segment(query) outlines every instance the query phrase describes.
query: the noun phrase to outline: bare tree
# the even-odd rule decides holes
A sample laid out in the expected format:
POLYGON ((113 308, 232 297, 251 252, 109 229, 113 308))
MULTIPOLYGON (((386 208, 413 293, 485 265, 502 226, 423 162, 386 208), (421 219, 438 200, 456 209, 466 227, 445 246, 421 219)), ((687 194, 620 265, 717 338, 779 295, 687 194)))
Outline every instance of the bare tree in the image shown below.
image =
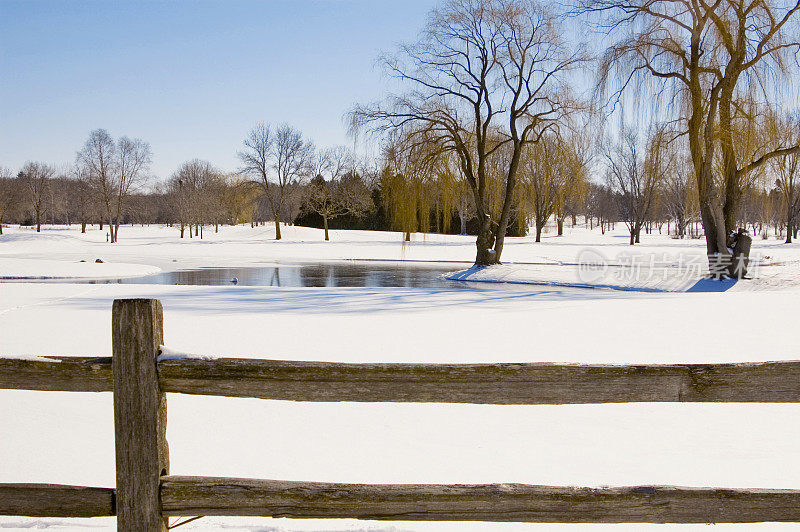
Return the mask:
POLYGON ((88 167, 77 164, 73 168, 71 173, 73 178, 72 189, 73 201, 78 219, 81 224, 81 233, 85 233, 87 224, 95 217, 97 209, 97 204, 96 195, 92 187, 91 176, 88 167))
POLYGON ((19 206, 20 202, 20 181, 14 178, 12 173, 8 168, 0 167, 0 235, 3 235, 3 222, 9 215, 13 214, 13 210, 19 206))
POLYGON ((275 186, 265 190, 276 222, 276 239, 280 239, 280 217, 285 201, 292 196, 299 196, 300 188, 303 181, 310 173, 314 149, 313 143, 302 138, 302 133, 287 124, 282 124, 276 129, 273 148, 273 167, 275 178, 275 186))
POLYGON ((117 171, 114 204, 114 221, 112 242, 117 242, 120 222, 127 201, 132 193, 138 190, 140 186, 144 184, 149 177, 148 172, 152 157, 149 144, 139 139, 131 139, 127 137, 123 137, 118 140, 117 152, 117 171))
MULTIPOLYGON (((243 142, 245 149, 237 153, 242 163, 241 173, 256 179, 254 182, 261 186, 265 196, 271 185, 270 178, 272 164, 273 136, 269 124, 260 123, 252 128, 243 142)), ((276 239, 280 239, 280 230, 277 211, 275 215, 276 239)))
POLYGON ((239 152, 239 157, 243 164, 241 171, 258 179, 268 203, 275 225, 275 240, 281 239, 280 222, 286 200, 298 191, 303 179, 308 175, 314 149, 312 143, 303 139, 301 132, 286 124, 280 125, 273 135, 270 126, 262 123, 253 128, 244 142, 245 149, 239 152))
POLYGON ((137 190, 148 178, 148 172, 151 161, 151 153, 149 144, 139 139, 121 138, 117 143, 105 129, 98 129, 91 132, 84 146, 77 154, 76 161, 86 175, 97 195, 106 220, 109 226, 110 243, 115 243, 118 239, 119 224, 124 211, 126 202, 131 194, 137 190))
POLYGON ((585 210, 589 219, 590 229, 592 229, 595 217, 602 234, 605 234, 606 229, 612 226, 618 211, 615 196, 613 190, 606 184, 589 183, 585 210))
POLYGON ((342 146, 324 151, 316 165, 318 173, 305 188, 304 201, 305 210, 319 215, 323 217, 324 239, 329 241, 329 220, 344 215, 361 216, 373 206, 371 192, 359 175, 354 173, 354 155, 348 150, 342 146))
POLYGON ((180 236, 182 240, 185 236, 186 225, 190 222, 189 209, 188 190, 184 188, 184 184, 182 172, 183 164, 169 179, 166 185, 166 191, 167 201, 170 206, 172 211, 177 218, 179 224, 180 236))
POLYGON ((116 188, 117 163, 116 148, 114 141, 107 131, 103 129, 98 129, 91 132, 84 146, 77 154, 76 162, 86 174, 88 180, 97 195, 102 213, 101 219, 108 223, 111 240, 113 243, 113 211, 114 195, 116 188))
POLYGON ((642 156, 637 135, 629 130, 623 130, 618 142, 607 147, 605 155, 608 169, 607 174, 607 183, 619 194, 620 213, 630 232, 630 245, 640 242, 640 232, 652 209, 656 188, 663 176, 663 161, 659 152, 659 144, 663 138, 656 132, 649 141, 646 157, 642 156))
POLYGON ((670 172, 664 185, 664 192, 662 196, 668 219, 673 221, 675 229, 675 236, 682 239, 686 234, 686 227, 690 220, 687 215, 687 204, 689 200, 689 174, 680 172, 670 172))
POLYGON ((339 146, 322 151, 317 155, 314 166, 316 175, 306 187, 304 193, 304 205, 306 212, 313 212, 323 217, 324 240, 329 241, 329 220, 345 215, 361 216, 372 207, 372 199, 370 190, 358 175, 354 173, 355 157, 351 150, 343 146, 339 146))
POLYGON ((34 162, 29 162, 25 164, 20 172, 20 176, 25 185, 27 193, 27 200, 34 214, 37 233, 41 231, 41 223, 47 207, 46 201, 50 183, 56 172, 55 167, 44 163, 34 162))
POLYGON ((327 180, 337 180, 349 172, 355 172, 356 158, 352 150, 344 146, 337 146, 335 147, 318 151, 311 160, 312 169, 314 176, 327 176, 327 180))
POLYGON ((583 58, 580 54, 569 52, 561 40, 557 20, 543 7, 529 0, 450 0, 430 14, 427 25, 418 44, 401 47, 399 56, 387 58, 385 64, 390 72, 411 88, 404 96, 395 97, 382 106, 356 107, 351 114, 353 131, 365 126, 377 132, 405 129, 412 148, 424 144, 435 144, 440 152, 452 152, 457 156, 463 176, 472 190, 479 226, 476 244, 476 264, 485 265, 500 262, 504 240, 511 217, 521 153, 525 145, 536 142, 575 106, 568 94, 565 74, 583 58), (501 190, 493 191, 488 166, 493 154, 507 145, 510 154, 502 173, 501 190), (489 197, 495 193, 502 198, 497 211, 492 212, 489 197))
POLYGON ((216 222, 218 197, 222 178, 221 173, 208 162, 197 159, 193 159, 182 164, 169 179, 168 187, 174 208, 177 214, 180 226, 180 237, 184 238, 186 225, 188 226, 190 239, 193 235, 202 238, 204 225, 209 222, 216 222))

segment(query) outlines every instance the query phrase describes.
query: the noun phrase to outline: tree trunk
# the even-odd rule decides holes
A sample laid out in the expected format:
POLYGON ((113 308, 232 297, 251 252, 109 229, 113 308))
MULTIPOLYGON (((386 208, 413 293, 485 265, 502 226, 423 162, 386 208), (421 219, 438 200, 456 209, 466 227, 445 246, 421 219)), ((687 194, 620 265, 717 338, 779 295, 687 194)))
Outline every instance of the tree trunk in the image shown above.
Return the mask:
POLYGON ((636 232, 634 227, 631 227, 630 230, 630 234, 629 245, 634 245, 635 243, 635 238, 636 232))
POLYGON ((543 226, 544 224, 538 222, 540 221, 536 221, 535 226, 535 242, 541 242, 541 237, 543 226))
POLYGON ((787 237, 785 243, 792 243, 792 231, 794 224, 792 213, 792 208, 790 203, 787 199, 788 208, 787 206, 787 237))
POLYGON ((729 268, 729 275, 734 278, 739 279, 744 278, 747 273, 747 268, 749 264, 749 257, 752 241, 750 236, 740 229, 737 236, 729 268))
POLYGON ((564 220, 563 218, 558 218, 557 221, 557 236, 563 236, 563 232, 564 220))
POLYGON ((481 266, 491 265, 497 262, 496 254, 492 247, 494 243, 494 236, 491 231, 491 218, 487 213, 480 222, 476 244, 477 250, 475 264, 481 266))
POLYGON ((328 218, 326 214, 323 214, 324 228, 324 239, 325 241, 329 241, 329 235, 328 218))
POLYGON ((81 233, 84 234, 86 233, 86 225, 87 225, 85 221, 82 221, 81 224, 81 233))
POLYGON ((41 230, 40 215, 40 211, 37 209, 35 213, 36 218, 37 232, 40 232, 41 230))
POLYGON ((467 221, 465 217, 459 213, 460 227, 460 234, 462 235, 466 235, 467 233, 467 221))
POLYGON ((281 233, 279 217, 276 215, 274 216, 275 226, 275 240, 281 240, 281 233))

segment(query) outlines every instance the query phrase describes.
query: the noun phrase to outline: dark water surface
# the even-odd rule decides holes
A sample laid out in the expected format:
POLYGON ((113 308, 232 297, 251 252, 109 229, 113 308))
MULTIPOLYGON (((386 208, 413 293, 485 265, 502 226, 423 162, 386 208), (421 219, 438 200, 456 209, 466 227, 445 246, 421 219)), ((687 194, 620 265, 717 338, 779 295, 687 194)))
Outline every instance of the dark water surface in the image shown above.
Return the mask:
POLYGON ((276 265, 255 267, 207 268, 164 272, 144 277, 82 281, 92 283, 195 285, 225 285, 295 287, 386 287, 431 288, 453 287, 458 288, 490 288, 483 283, 469 283, 445 280, 443 276, 447 273, 467 268, 468 264, 430 265, 400 265, 380 263, 327 263, 323 264, 276 265))

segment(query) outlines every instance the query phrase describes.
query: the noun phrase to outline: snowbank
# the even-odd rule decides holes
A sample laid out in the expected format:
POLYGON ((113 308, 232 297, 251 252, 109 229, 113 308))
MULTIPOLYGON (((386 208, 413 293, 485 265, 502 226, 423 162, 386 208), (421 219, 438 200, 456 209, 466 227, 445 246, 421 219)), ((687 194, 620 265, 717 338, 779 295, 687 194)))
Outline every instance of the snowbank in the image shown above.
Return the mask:
POLYGON ((710 292, 722 292, 734 288, 738 283, 734 280, 718 280, 700 278, 704 270, 686 270, 673 266, 663 266, 643 271, 621 266, 585 269, 580 265, 524 265, 505 264, 486 267, 473 267, 446 275, 446 279, 457 281, 492 283, 527 284, 537 286, 565 287, 645 292, 685 292, 689 291, 710 292))
POLYGON ((33 279, 105 279, 143 276, 157 273, 162 270, 157 266, 123 263, 96 263, 92 258, 84 262, 77 262, 58 260, 12 258, 0 257, 0 279, 12 280, 33 279))

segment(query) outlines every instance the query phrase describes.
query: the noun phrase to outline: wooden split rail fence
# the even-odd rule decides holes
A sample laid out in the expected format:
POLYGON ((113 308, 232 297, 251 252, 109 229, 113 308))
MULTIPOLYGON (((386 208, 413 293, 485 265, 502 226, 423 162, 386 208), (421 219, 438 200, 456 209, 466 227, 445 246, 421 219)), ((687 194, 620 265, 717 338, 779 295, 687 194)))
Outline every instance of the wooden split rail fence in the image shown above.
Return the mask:
POLYGON ((112 318, 113 353, 110 358, 48 356, 34 359, 0 358, 0 388, 52 391, 113 392, 116 454, 116 489, 46 484, 0 484, 0 515, 51 517, 117 516, 118 530, 167 530, 167 516, 249 516, 391 520, 428 520, 611 523, 629 522, 682 523, 800 521, 800 490, 694 488, 665 486, 586 488, 507 484, 471 485, 377 485, 179 476, 169 476, 165 392, 300 401, 425 402, 519 405, 640 402, 800 402, 800 362, 682 365, 441 364, 355 364, 239 359, 235 358, 157 360, 163 337, 163 313, 160 301, 149 299, 114 300, 112 318))

